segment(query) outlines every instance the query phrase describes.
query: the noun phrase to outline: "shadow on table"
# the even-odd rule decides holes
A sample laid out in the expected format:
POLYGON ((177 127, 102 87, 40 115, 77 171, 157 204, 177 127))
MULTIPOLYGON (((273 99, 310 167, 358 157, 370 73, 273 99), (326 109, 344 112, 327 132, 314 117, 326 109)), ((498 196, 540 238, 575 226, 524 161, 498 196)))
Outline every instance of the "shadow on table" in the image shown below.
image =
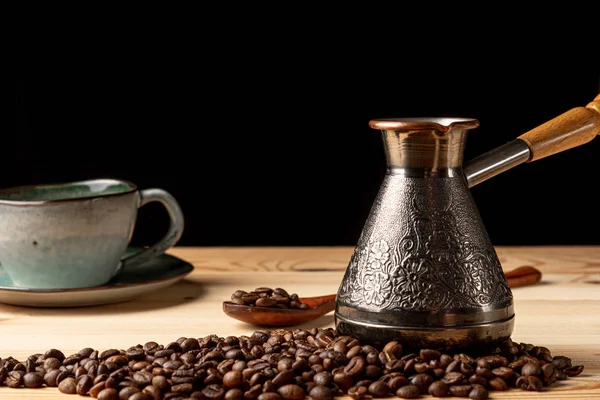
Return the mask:
POLYGON ((329 313, 318 318, 312 321, 299 325, 293 327, 293 329, 304 329, 309 330, 313 328, 325 328, 333 326, 334 320, 333 313, 329 313))

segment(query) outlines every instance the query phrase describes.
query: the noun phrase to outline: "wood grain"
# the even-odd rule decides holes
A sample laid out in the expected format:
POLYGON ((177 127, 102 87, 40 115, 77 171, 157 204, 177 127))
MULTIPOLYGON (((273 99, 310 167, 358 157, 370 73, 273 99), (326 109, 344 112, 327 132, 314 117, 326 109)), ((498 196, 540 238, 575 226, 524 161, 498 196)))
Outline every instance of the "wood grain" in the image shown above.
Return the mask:
MULTIPOLYGON (((260 286, 283 287, 302 296, 314 296, 336 292, 353 249, 346 247, 305 247, 257 248, 213 247, 207 248, 176 247, 168 252, 195 264, 196 269, 186 279, 164 290, 133 301, 105 306, 64 309, 41 309, 0 305, 0 357, 13 356, 22 360, 31 354, 57 348, 72 354, 85 347, 100 349, 123 348, 153 340, 166 344, 182 336, 201 337, 214 333, 222 336, 251 334, 256 328, 223 315, 222 304, 237 289, 251 290, 260 286)), ((491 393, 490 399, 600 399, 600 246, 574 246, 570 247, 500 247, 496 249, 506 271, 529 264, 543 272, 542 280, 538 284, 513 289, 517 319, 513 340, 547 346, 554 354, 571 357, 575 363, 586 365, 583 375, 561 382, 543 393, 531 393, 518 390, 491 393)), ((63 395, 53 388, 37 389, 10 389, 1 387, 0 398, 4 400, 31 399, 77 399, 72 395, 63 395)), ((333 326, 333 318, 331 312, 302 328, 333 326)))
POLYGON ((589 103, 586 107, 576 107, 541 125, 518 137, 522 140, 526 142, 531 151, 530 162, 585 144, 595 138, 600 132, 600 104, 598 100, 599 95, 594 101, 589 103))

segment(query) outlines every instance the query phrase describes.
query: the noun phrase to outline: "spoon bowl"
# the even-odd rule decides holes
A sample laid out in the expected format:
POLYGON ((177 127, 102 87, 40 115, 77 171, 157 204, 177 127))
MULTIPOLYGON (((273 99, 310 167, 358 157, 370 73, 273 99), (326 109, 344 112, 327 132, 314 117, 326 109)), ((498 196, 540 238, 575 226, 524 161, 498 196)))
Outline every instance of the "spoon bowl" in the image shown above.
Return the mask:
POLYGON ((298 298, 300 302, 308 304, 309 308, 303 309, 291 309, 251 306, 236 304, 230 301, 223 302, 223 312, 230 317, 249 324, 260 326, 281 327, 298 325, 309 322, 334 310, 336 306, 336 294, 322 296, 298 298))

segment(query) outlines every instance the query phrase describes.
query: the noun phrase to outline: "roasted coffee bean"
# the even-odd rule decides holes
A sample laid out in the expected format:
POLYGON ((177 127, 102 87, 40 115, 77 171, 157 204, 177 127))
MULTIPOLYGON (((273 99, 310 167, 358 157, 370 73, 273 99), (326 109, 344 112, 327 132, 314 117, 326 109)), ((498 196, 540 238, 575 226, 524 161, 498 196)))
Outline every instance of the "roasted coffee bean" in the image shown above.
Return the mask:
POLYGON ((387 384, 391 392, 394 393, 401 387, 408 385, 410 383, 408 379, 402 375, 398 375, 400 376, 395 376, 390 378, 387 384))
POLYGON ((468 382, 473 385, 477 384, 482 386, 485 387, 487 386, 488 382, 488 380, 475 374, 470 377, 469 376, 468 382))
POLYGON ((149 393, 155 389, 151 386, 147 386, 142 392, 137 392, 131 395, 128 399, 129 400, 158 400, 162 399, 162 396, 159 392, 155 394, 149 393), (147 392, 145 391, 150 390, 147 392))
POLYGON ((76 386, 76 382, 75 378, 71 377, 67 377, 58 384, 58 387, 59 391, 65 394, 76 394, 77 392, 76 386))
POLYGON ((508 387, 506 383, 502 378, 497 377, 489 380, 488 383, 489 387, 494 390, 499 391, 504 391, 508 389, 508 387))
POLYGON ((408 385, 402 387, 396 391, 396 396, 397 396, 403 399, 412 399, 420 397, 421 393, 420 388, 416 386, 412 385, 408 385))
MULTIPOLYGON (((257 400, 280 400, 282 399, 280 395, 278 393, 274 392, 264 392, 266 393, 262 393, 258 396, 257 400)), ((227 395, 230 392, 227 392, 225 400, 236 400, 234 399, 229 399, 227 395)), ((240 393, 241 395, 241 390, 240 393)))
POLYGON ((23 383, 24 387, 29 388, 37 388, 41 387, 44 383, 44 380, 42 375, 36 372, 27 372, 23 377, 23 383))
POLYGON ((475 372, 478 376, 488 379, 488 380, 494 378, 495 376, 495 374, 489 369, 479 366, 477 366, 475 372))
MULTIPOLYGON (((226 392, 224 396, 224 400, 243 400, 244 398, 244 394, 241 389, 237 388, 233 388, 235 389, 230 389, 226 392)), ((263 398, 260 400, 279 400, 281 399, 279 395, 275 393, 274 394, 278 396, 276 397, 269 397, 263 398)), ((258 396, 260 397, 262 395, 267 393, 264 393, 258 396)), ((203 397, 199 397, 197 398, 201 398, 203 397)))
POLYGON ((440 380, 448 385, 450 385, 459 384, 465 377, 462 373, 458 372, 450 372, 445 374, 445 376, 440 380))
POLYGON ((18 388, 22 386, 23 382, 23 378, 24 374, 20 371, 13 371, 15 370, 8 372, 7 376, 4 381, 4 383, 7 387, 14 388, 18 388))
POLYGON ((380 380, 379 380, 372 383, 368 386, 368 393, 372 395, 374 397, 379 398, 388 396, 390 389, 388 385, 384 382, 380 380))
POLYGON ((88 392, 91 397, 93 398, 97 398, 98 394, 104 389, 105 389, 105 381, 103 381, 93 384, 93 385, 89 390, 88 392))
POLYGON ((317 385, 310 389, 309 393, 308 394, 312 399, 317 400, 332 400, 334 396, 332 391, 329 387, 317 384, 317 385))
POLYGON ((554 356, 552 360, 552 364, 554 365, 557 370, 561 371, 568 368, 572 366, 572 362, 570 358, 563 356, 554 356))
POLYGON ((328 371, 323 371, 314 375, 313 380, 317 385, 324 386, 329 386, 333 381, 333 375, 328 371))
POLYGON ((447 384, 441 381, 435 381, 430 385, 428 389, 428 393, 434 397, 444 397, 448 394, 449 389, 447 384))
POLYGON ((55 387, 58 385, 57 380, 58 375, 62 372, 61 371, 57 369, 53 369, 46 373, 43 378, 44 383, 49 387, 55 387))
POLYGON ((93 379, 91 376, 87 375, 81 375, 79 379, 77 379, 76 387, 76 391, 79 395, 83 396, 87 394, 92 387, 93 385, 93 379))
POLYGON ((563 370, 563 372, 566 376, 570 377, 574 377, 582 373, 584 369, 584 366, 582 365, 575 365, 577 366, 572 366, 563 370))
POLYGON ((496 376, 505 380, 508 380, 512 378, 515 374, 513 370, 507 367, 500 367, 492 370, 492 373, 496 376))
POLYGON ((458 397, 468 397, 472 389, 472 385, 453 385, 449 386, 449 391, 453 396, 458 397))
POLYGON ((454 360, 448 364, 445 371, 447 372, 445 373, 456 372, 460 372, 461 362, 460 360, 454 360))
POLYGON ((225 373, 222 378, 222 382, 225 389, 228 389, 241 387, 244 381, 243 377, 242 372, 238 371, 230 371, 226 373, 225 373))
POLYGON ((488 399, 489 395, 489 393, 484 387, 480 386, 475 386, 469 393, 469 398, 475 400, 483 400, 488 399))
POLYGON ((283 399, 288 400, 304 400, 305 396, 304 390, 298 385, 294 384, 287 384, 278 388, 277 392, 283 399))
POLYGON ((206 386, 206 387, 202 389, 202 395, 208 400, 221 400, 223 399, 225 394, 225 390, 219 385, 215 384, 211 384, 206 386))
POLYGON ((113 388, 106 388, 104 389, 98 393, 97 399, 100 400, 119 400, 117 390, 113 388))
POLYGON ((521 375, 524 376, 537 376, 541 374, 541 369, 539 364, 531 363, 527 363, 522 367, 521 371, 521 375))
POLYGON ((420 374, 413 375, 411 379, 410 378, 411 385, 417 386, 420 390, 422 395, 423 394, 427 394, 429 386, 433 383, 433 379, 430 375, 422 373, 418 373, 420 374))
POLYGON ((548 363, 548 364, 543 365, 541 369, 542 371, 542 379, 545 386, 548 386, 554 383, 557 379, 557 373, 556 369, 552 363, 548 363))
POLYGON ((366 395, 368 391, 367 387, 363 386, 354 386, 350 388, 349 388, 347 392, 347 393, 352 399, 357 400, 363 400, 366 395))
POLYGON ((59 373, 56 378, 56 382, 57 386, 59 384, 65 379, 69 377, 72 377, 73 375, 70 371, 66 370, 64 370, 59 373))
POLYGON ((420 350, 420 358, 424 361, 429 361, 435 359, 439 359, 441 355, 440 351, 429 349, 424 349, 420 350))
POLYGON ((60 368, 60 367, 63 363, 58 359, 54 357, 47 357, 44 361, 43 366, 45 370, 49 371, 60 368))
POLYGON ((516 381, 516 386, 522 389, 530 391, 542 391, 543 384, 541 380, 535 376, 531 375, 529 376, 520 376, 516 381))

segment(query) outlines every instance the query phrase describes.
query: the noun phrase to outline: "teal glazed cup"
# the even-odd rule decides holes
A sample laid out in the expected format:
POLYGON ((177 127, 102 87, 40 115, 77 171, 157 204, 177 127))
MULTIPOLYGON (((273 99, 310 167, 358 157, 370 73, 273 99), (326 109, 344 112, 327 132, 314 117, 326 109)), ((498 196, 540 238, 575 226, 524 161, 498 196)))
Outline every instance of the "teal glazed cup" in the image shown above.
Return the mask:
POLYGON ((177 243, 183 233, 184 219, 180 206, 174 197, 163 189, 154 188, 139 190, 133 183, 112 179, 97 179, 85 181, 45 185, 24 186, 0 190, 0 264, 16 286, 33 289, 61 289, 94 287, 106 284, 120 271, 140 264, 162 254, 177 243), (137 218, 138 209, 149 202, 159 202, 167 209, 170 219, 170 224, 167 232, 161 240, 137 253, 124 257, 132 237, 137 218))

